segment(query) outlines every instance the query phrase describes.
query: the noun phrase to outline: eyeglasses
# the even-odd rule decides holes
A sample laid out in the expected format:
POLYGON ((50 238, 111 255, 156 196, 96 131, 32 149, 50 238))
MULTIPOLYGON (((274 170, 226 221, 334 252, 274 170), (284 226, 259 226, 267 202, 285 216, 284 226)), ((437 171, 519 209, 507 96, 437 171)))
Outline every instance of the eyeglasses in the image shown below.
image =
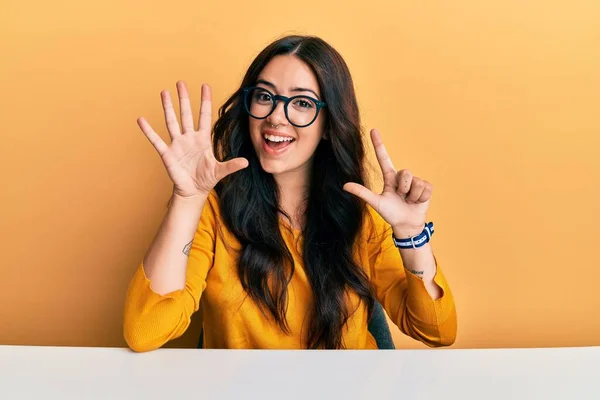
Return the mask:
POLYGON ((253 86, 243 89, 244 106, 249 115, 256 119, 264 119, 271 115, 276 108, 278 101, 285 101, 284 110, 287 120, 294 126, 302 128, 311 125, 316 119, 321 108, 325 107, 326 103, 313 98, 309 96, 301 95, 290 97, 279 95, 275 95, 265 88, 253 86))

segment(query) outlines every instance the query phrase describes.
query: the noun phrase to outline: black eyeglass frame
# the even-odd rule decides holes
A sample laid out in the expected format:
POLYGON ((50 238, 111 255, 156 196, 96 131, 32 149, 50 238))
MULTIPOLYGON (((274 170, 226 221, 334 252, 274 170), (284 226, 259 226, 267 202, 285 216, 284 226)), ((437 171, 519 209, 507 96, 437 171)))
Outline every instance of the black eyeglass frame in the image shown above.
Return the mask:
POLYGON ((244 88, 243 89, 243 101, 245 110, 252 118, 259 119, 266 119, 271 115, 276 108, 279 101, 284 101, 284 111, 286 118, 293 126, 301 128, 311 125, 317 118, 321 109, 328 105, 324 102, 316 99, 310 96, 304 95, 300 95, 289 97, 281 95, 276 95, 264 87, 254 86, 249 86, 244 88), (297 125, 290 120, 288 113, 288 104, 298 98, 306 98, 315 103, 316 107, 315 117, 308 124, 302 125, 297 125), (247 98, 249 93, 255 89, 259 89, 268 93, 273 98, 273 105, 271 110, 265 117, 256 117, 250 112, 247 98))

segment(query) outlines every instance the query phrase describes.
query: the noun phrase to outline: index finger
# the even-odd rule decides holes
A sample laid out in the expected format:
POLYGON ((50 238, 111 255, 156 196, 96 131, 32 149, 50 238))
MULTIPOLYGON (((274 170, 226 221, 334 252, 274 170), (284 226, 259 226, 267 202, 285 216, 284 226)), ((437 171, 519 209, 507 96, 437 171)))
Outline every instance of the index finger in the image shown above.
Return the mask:
POLYGON ((201 91, 201 106, 199 120, 199 131, 204 132, 210 132, 212 120, 212 106, 211 89, 208 84, 203 84, 201 91))
POLYGON ((376 155, 384 177, 384 179, 390 179, 392 183, 395 179, 396 171, 392 162, 389 156, 379 133, 377 129, 371 129, 371 137, 376 155))

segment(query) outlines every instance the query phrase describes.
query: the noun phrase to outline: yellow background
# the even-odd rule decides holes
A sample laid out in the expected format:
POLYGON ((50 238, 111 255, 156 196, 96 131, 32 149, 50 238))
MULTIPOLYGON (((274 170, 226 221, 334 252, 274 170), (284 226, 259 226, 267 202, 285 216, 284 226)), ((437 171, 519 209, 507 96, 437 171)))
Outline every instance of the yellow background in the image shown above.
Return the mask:
MULTIPOLYGON (((261 1, 86 2, 71 0, 57 2, 3 2, 0 18, 0 112, 1 116, 0 175, 0 344, 123 346, 121 320, 125 289, 161 222, 172 187, 159 157, 135 123, 138 116, 145 116, 168 143, 159 94, 163 88, 175 93, 175 81, 186 80, 198 111, 201 82, 213 87, 215 109, 234 91, 251 60, 269 42, 287 33, 319 34, 343 54, 354 77, 366 133, 372 127, 379 128, 397 169, 407 168, 435 185, 429 217, 436 225, 433 247, 455 294, 460 322, 456 348, 600 345, 600 254, 600 4, 596 1, 367 1, 261 1)), ((195 346, 199 327, 197 318, 186 335, 169 346, 195 346)), ((394 332, 398 347, 425 347, 394 332)), ((377 167, 370 147, 370 162, 377 167)))

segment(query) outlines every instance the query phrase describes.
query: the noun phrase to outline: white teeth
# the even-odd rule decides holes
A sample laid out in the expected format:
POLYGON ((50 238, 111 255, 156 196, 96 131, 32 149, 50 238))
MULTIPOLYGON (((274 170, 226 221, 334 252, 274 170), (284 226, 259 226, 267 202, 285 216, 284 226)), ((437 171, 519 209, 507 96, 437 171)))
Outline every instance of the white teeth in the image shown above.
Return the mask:
POLYGON ((295 139, 287 137, 282 137, 271 135, 269 135, 265 134, 264 137, 268 140, 274 142, 276 142, 291 141, 295 139))

